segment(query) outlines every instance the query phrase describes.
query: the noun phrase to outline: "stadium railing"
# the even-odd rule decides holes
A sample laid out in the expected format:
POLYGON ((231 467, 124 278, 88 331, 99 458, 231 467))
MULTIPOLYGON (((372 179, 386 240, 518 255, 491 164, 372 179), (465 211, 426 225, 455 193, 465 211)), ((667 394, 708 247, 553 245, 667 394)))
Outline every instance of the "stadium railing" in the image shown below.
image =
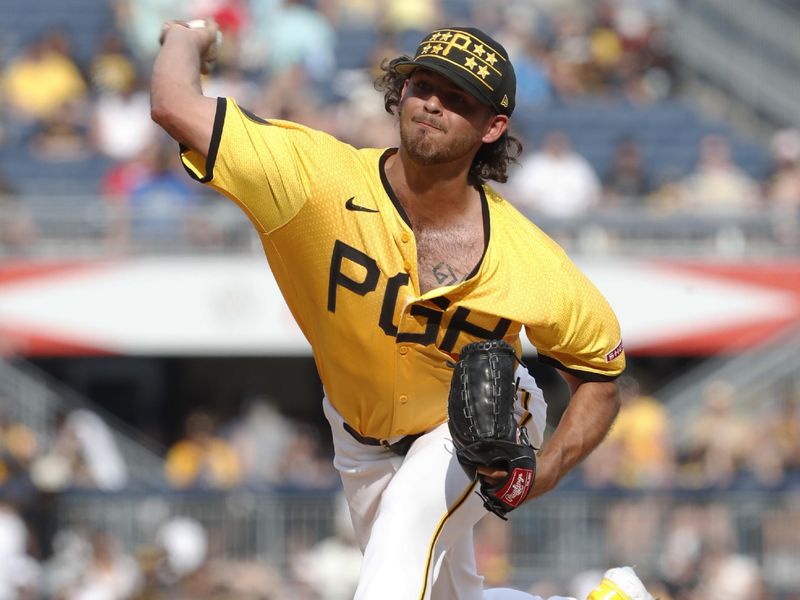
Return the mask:
POLYGON ((129 478, 134 481, 151 482, 163 480, 163 449, 157 447, 151 442, 145 442, 135 430, 104 410, 90 402, 72 389, 58 382, 19 358, 12 361, 0 359, 0 402, 5 416, 13 421, 22 423, 34 432, 40 440, 52 439, 55 434, 59 417, 77 409, 87 409, 98 415, 108 427, 127 467, 129 478))
MULTIPOLYGON (((514 514, 509 548, 505 549, 511 564, 513 584, 524 588, 537 581, 568 580, 577 573, 591 569, 603 570, 613 564, 636 564, 641 575, 657 575, 660 561, 686 526, 702 547, 724 547, 727 551, 755 559, 772 589, 800 590, 800 580, 796 577, 797 537, 780 533, 800 530, 800 489, 785 491, 660 491, 656 492, 604 491, 557 491, 542 497, 514 514)), ((261 560, 289 573, 294 549, 306 549, 334 534, 337 493, 180 492, 154 491, 148 492, 102 494, 90 492, 61 495, 55 507, 58 528, 108 532, 119 538, 129 550, 154 545, 159 526, 172 516, 196 519, 208 532, 210 545, 223 557, 261 560)), ((682 549, 691 553, 691 545, 682 549)))
POLYGON ((736 392, 736 409, 755 418, 775 410, 781 400, 780 387, 800 387, 800 326, 779 334, 776 338, 764 340, 762 344, 751 351, 730 356, 724 355, 706 360, 697 367, 658 390, 658 397, 669 409, 674 428, 680 438, 681 433, 688 431, 689 422, 704 408, 703 394, 709 383, 716 380, 726 381, 736 392))
MULTIPOLYGON (((195 253, 261 253, 260 243, 249 221, 234 204, 211 200, 183 212, 178 209, 166 217, 134 212, 108 203, 97 197, 52 198, 42 197, 27 197, 14 208, 0 208, 0 224, 22 219, 27 220, 33 233, 25 246, 3 246, 0 234, 0 258, 101 258, 121 255, 195 253)), ((527 212, 531 219, 570 251, 592 254, 671 257, 713 256, 743 258, 796 256, 800 250, 800 214, 763 210, 744 213, 729 211, 684 211, 660 212, 644 206, 593 211, 590 215, 565 218, 558 218, 527 212)))

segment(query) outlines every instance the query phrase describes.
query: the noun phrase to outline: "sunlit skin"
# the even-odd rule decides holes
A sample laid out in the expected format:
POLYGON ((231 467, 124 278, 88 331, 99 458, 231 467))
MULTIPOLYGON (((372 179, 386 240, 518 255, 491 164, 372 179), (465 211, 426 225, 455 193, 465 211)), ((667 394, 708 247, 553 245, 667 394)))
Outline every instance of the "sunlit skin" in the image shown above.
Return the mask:
POLYGON ((495 485, 504 479, 508 474, 508 472, 504 470, 500 470, 493 467, 479 466, 478 465, 477 470, 481 477, 487 481, 491 485, 495 485))
POLYGON ((470 165, 475 154, 483 143, 491 143, 500 137, 507 127, 509 118, 497 114, 488 106, 441 75, 423 68, 417 68, 405 83, 401 94, 399 119, 401 142, 400 152, 407 158, 421 166, 470 165))
POLYGON ((482 220, 479 191, 469 180, 469 172, 476 154, 483 144, 489 144, 500 138, 508 126, 508 116, 496 114, 491 108, 446 78, 432 71, 420 67, 413 72, 403 86, 400 97, 398 118, 401 140, 398 151, 389 156, 385 164, 385 173, 390 185, 412 222, 443 231, 450 229, 456 224, 463 228, 471 228, 476 237, 481 237, 482 220))

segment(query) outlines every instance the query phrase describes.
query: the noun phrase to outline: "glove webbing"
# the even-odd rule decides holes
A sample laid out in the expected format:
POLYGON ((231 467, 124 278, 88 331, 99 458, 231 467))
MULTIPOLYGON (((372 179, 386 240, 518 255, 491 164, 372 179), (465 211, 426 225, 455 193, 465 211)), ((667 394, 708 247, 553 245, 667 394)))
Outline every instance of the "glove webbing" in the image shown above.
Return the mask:
POLYGON ((480 488, 473 492, 480 497, 483 501, 483 505, 486 510, 494 514, 498 517, 504 521, 508 521, 509 519, 504 512, 503 512, 494 505, 488 495, 483 494, 480 488))
MULTIPOLYGON (((493 402, 494 430, 493 434, 497 433, 498 418, 500 411, 500 375, 497 366, 499 358, 497 354, 493 352, 488 352, 490 369, 493 382, 492 388, 493 392, 493 402)), ((468 379, 468 371, 464 370, 460 379, 461 388, 460 393, 464 406, 463 413, 466 420, 469 424, 469 429, 476 438, 478 433, 474 423, 474 418, 469 410, 470 406, 469 397, 470 391, 468 379)), ((485 342, 480 345, 479 349, 488 351, 497 346, 494 342, 485 342)), ((514 386, 514 396, 518 393, 520 378, 517 376, 514 386)), ((512 354, 515 360, 523 366, 526 366, 514 351, 512 354)), ((454 363, 447 363, 454 368, 454 363)))

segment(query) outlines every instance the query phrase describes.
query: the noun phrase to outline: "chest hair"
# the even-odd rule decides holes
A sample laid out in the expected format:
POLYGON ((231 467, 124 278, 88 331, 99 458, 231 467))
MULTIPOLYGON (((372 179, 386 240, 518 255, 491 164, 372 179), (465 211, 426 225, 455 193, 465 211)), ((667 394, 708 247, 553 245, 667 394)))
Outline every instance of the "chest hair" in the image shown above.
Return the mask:
POLYGON ((482 256, 484 247, 482 224, 459 224, 443 226, 418 221, 414 226, 417 248, 418 268, 420 289, 423 293, 439 287, 453 285, 465 279, 474 268, 482 256))

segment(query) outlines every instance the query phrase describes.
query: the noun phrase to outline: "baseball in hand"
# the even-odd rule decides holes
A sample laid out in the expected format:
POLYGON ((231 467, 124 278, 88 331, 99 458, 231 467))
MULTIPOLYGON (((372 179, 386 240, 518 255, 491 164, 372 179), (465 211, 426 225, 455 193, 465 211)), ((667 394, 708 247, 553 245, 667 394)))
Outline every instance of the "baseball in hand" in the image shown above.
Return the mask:
POLYGON ((208 46, 204 54, 203 59, 202 71, 205 75, 210 72, 217 58, 218 51, 222 44, 222 34, 216 22, 202 19, 195 19, 186 22, 186 26, 191 29, 201 29, 206 28, 215 32, 215 37, 214 42, 208 46))
POLYGON ((214 36, 209 39, 202 57, 201 72, 205 74, 209 73, 217 59, 218 51, 222 44, 222 34, 217 23, 212 19, 197 19, 188 21, 176 20, 165 22, 162 27, 161 33, 159 39, 159 43, 163 45, 167 32, 172 28, 176 26, 183 27, 190 29, 205 29, 214 36))
MULTIPOLYGON (((195 19, 186 22, 186 26, 191 29, 209 28, 210 24, 208 20, 202 19, 195 19)), ((215 31, 215 42, 213 45, 216 50, 220 48, 222 44, 222 34, 217 25, 213 23, 215 31)))

